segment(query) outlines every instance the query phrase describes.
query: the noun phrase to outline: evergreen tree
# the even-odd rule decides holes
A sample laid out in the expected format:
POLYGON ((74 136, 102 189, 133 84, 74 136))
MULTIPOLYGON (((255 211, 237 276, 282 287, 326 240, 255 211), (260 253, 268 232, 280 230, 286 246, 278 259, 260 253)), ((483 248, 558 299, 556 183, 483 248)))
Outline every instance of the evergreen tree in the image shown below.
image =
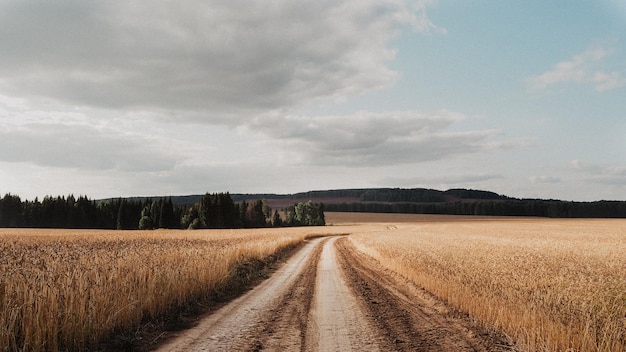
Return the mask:
POLYGON ((34 227, 36 228, 43 227, 41 223, 42 215, 41 208, 41 204, 36 196, 35 201, 29 202, 24 202, 24 226, 34 227))
POLYGON ((241 227, 246 228, 250 227, 248 221, 247 215, 248 207, 248 203, 244 200, 240 203, 239 210, 239 216, 241 227))
POLYGON ((234 228, 238 227, 238 209, 229 193, 221 193, 218 195, 219 199, 219 203, 221 208, 222 224, 224 228, 234 228))
POLYGON ((181 227, 177 224, 174 207, 170 196, 166 199, 161 199, 160 212, 158 227, 163 228, 171 229, 181 227))
POLYGON ((2 227, 19 227, 23 226, 23 206, 20 197, 16 195, 6 194, 2 199, 0 203, 0 223, 2 227))
POLYGON ((118 208, 116 224, 116 229, 121 230, 130 230, 137 229, 139 221, 143 209, 143 205, 141 202, 120 198, 118 201, 118 208))
POLYGON ((121 230, 125 229, 125 202, 121 197, 118 202, 118 210, 116 224, 116 228, 117 230, 121 230))
POLYGON ((245 227, 255 228, 264 227, 268 226, 268 216, 267 214, 269 207, 267 207, 265 200, 258 200, 253 203, 248 203, 245 215, 245 222, 244 220, 245 227))
POLYGON ((278 210, 277 209, 274 213, 272 222, 272 226, 275 227, 280 227, 283 225, 283 221, 278 210))

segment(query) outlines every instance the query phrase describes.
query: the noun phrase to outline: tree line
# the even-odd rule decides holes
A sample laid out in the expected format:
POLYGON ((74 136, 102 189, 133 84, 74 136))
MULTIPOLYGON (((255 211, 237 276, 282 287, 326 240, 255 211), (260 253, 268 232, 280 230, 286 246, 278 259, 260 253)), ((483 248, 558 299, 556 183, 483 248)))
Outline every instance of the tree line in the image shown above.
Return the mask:
POLYGON ((408 189, 400 188, 372 188, 368 189, 344 189, 332 190, 312 191, 287 195, 265 195, 268 199, 272 198, 276 199, 285 198, 307 198, 311 199, 322 198, 347 198, 358 199, 364 202, 398 202, 425 203, 448 202, 452 200, 462 199, 471 200, 501 200, 514 199, 493 192, 480 190, 457 188, 444 191, 422 188, 412 188, 408 189))
POLYGON ((190 205, 177 205, 173 203, 171 197, 136 199, 119 198, 100 201, 92 200, 85 196, 47 196, 41 200, 23 201, 19 196, 7 194, 0 200, 0 227, 57 228, 114 229, 125 230, 165 228, 163 229, 242 228, 275 227, 286 226, 314 226, 325 225, 324 205, 311 202, 299 203, 285 209, 272 210, 263 199, 251 201, 234 202, 229 193, 207 193, 197 203, 190 205))
POLYGON ((500 216, 526 216, 560 218, 626 218, 626 202, 620 201, 575 202, 552 200, 523 200, 488 200, 469 202, 456 202, 392 203, 361 202, 332 204, 326 204, 326 211, 351 212, 394 213, 429 214, 500 216))

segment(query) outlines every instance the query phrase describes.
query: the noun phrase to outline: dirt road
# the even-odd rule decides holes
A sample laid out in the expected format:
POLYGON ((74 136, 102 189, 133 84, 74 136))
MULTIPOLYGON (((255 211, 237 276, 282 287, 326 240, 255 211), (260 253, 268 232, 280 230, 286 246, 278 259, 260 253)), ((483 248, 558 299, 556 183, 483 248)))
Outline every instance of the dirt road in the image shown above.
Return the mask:
POLYGON ((376 262, 356 251, 345 237, 312 239, 270 278, 243 296, 231 302, 209 316, 192 329, 182 332, 157 351, 413 351, 510 351, 494 336, 485 333, 425 292, 378 266, 376 262))

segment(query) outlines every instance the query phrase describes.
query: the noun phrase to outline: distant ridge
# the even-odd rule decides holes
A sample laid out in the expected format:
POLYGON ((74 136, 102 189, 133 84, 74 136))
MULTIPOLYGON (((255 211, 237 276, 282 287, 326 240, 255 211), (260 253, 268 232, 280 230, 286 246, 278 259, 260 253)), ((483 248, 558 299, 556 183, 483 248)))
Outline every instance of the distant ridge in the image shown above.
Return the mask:
MULTIPOLYGON (((236 202, 264 199, 269 207, 276 209, 286 208, 297 203, 311 201, 324 204, 325 211, 387 213, 445 214, 458 215, 524 216, 568 218, 626 218, 626 201, 616 201, 574 202, 549 199, 520 199, 498 194, 490 191, 460 188, 449 189, 445 191, 423 188, 360 188, 352 189, 317 190, 290 194, 276 194, 268 193, 248 194, 234 193, 230 196, 236 202)), ((190 206, 200 201, 203 195, 169 196, 175 205, 190 206)), ((156 200, 164 197, 156 196, 154 197, 134 197, 125 199, 140 200, 150 199, 156 200)))
MULTIPOLYGON (((484 200, 507 200, 512 198, 489 191, 458 188, 443 191, 424 188, 360 188, 352 189, 318 190, 288 194, 260 193, 232 193, 231 198, 236 202, 265 199, 270 206, 282 205, 289 206, 299 202, 308 200, 330 204, 368 202, 415 202, 419 203, 426 202, 454 202, 458 201, 469 202, 484 200)), ((202 198, 203 194, 195 195, 169 196, 121 197, 130 200, 137 200, 141 201, 146 199, 157 200, 163 198, 171 198, 174 205, 191 205, 196 203, 202 198)), ((98 201, 112 200, 117 198, 98 199, 98 201)))
MULTIPOLYGON (((455 188, 444 191, 426 188, 356 188, 352 189, 338 189, 311 191, 288 194, 258 193, 234 193, 230 195, 236 202, 264 199, 268 205, 274 209, 283 209, 298 203, 310 201, 324 204, 325 211, 386 213, 432 214, 504 216, 531 216, 561 218, 626 218, 626 202, 618 201, 574 202, 551 199, 519 199, 489 191, 461 188, 455 188)), ((172 196, 172 202, 177 205, 190 205, 199 201, 203 195, 189 195, 187 196, 172 196)), ((134 199, 158 199, 163 197, 135 197, 134 199)))

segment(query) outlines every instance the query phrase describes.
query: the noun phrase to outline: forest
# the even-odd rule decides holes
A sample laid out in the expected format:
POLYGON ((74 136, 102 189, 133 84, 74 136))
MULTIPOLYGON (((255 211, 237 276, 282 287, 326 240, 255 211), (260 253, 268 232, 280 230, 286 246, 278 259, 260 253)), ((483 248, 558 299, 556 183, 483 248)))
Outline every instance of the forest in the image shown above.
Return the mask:
POLYGON ((242 228, 325 225, 324 211, 432 214, 499 216, 528 216, 562 218, 626 218, 626 201, 609 201, 581 202, 535 199, 518 199, 487 191, 467 189, 451 189, 444 191, 421 188, 404 189, 398 188, 377 188, 373 189, 346 189, 305 192, 287 195, 265 194, 241 194, 219 193, 190 196, 127 198, 92 200, 85 196, 47 196, 41 200, 22 200, 19 196, 7 194, 0 200, 0 227, 66 228, 125 229, 146 229, 165 228, 169 229, 242 228), (276 199, 293 200, 293 206, 277 209, 269 208, 268 201, 276 199))
POLYGON ((248 202, 245 200, 235 203, 229 193, 207 193, 192 205, 178 205, 173 203, 171 197, 136 199, 121 198, 97 201, 84 196, 46 196, 43 200, 23 201, 19 196, 7 194, 0 200, 0 227, 57 228, 79 228, 133 230, 138 229, 144 230, 160 228, 169 229, 238 228, 248 228, 294 226, 316 226, 325 225, 324 210, 323 204, 308 202, 301 202, 281 210, 272 210, 263 199, 248 202))
POLYGON ((554 200, 482 200, 480 201, 464 202, 460 201, 452 202, 423 202, 419 203, 397 202, 382 203, 378 202, 360 202, 329 204, 325 205, 327 211, 340 212, 402 213, 421 214, 468 215, 495 216, 526 216, 560 218, 626 218, 626 201, 571 202, 554 200))
POLYGON ((293 195, 293 199, 334 199, 324 204, 326 211, 349 212, 396 213, 466 215, 497 216, 526 216, 560 218, 626 218, 626 202, 605 200, 590 202, 579 202, 548 199, 520 199, 502 195, 489 191, 459 188, 451 189, 444 191, 422 188, 403 189, 399 188, 375 188, 371 189, 349 189, 305 192, 293 195))

